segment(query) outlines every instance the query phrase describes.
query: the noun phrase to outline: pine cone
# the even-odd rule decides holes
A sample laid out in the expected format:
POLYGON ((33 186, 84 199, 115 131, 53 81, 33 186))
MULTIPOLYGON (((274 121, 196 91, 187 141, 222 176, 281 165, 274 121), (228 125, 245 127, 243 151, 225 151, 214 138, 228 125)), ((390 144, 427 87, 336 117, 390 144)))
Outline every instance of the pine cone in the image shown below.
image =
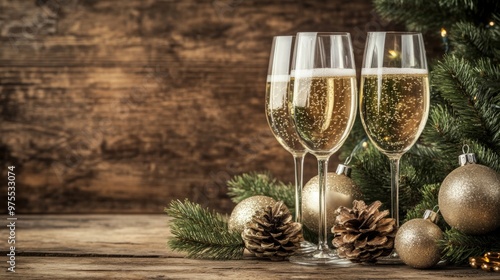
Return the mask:
POLYGON ((292 216, 284 203, 280 201, 271 206, 268 206, 264 209, 256 212, 251 221, 247 223, 242 234, 246 249, 247 249, 258 257, 263 258, 268 258, 272 260, 283 260, 294 254, 296 250, 300 247, 300 242, 303 241, 302 230, 301 224, 292 221, 292 216))
POLYGON ((354 262, 375 262, 378 257, 389 255, 392 251, 394 246, 394 241, 397 230, 396 224, 394 218, 385 218, 390 212, 387 210, 381 212, 377 209, 383 204, 379 201, 377 201, 368 206, 362 201, 354 200, 352 209, 340 206, 336 211, 336 222, 332 230, 335 236, 332 243, 337 247, 338 255, 354 262))

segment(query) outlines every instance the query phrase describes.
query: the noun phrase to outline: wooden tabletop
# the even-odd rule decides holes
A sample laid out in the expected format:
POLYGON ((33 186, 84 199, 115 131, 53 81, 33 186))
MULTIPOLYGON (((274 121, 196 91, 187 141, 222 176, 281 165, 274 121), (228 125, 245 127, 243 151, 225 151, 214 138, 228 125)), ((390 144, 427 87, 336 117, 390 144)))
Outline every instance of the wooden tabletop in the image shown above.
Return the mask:
MULTIPOLYGON (((500 279, 500 273, 490 273, 467 267, 454 267, 448 266, 430 270, 416 270, 404 265, 358 265, 350 268, 314 267, 295 265, 288 262, 273 262, 247 257, 243 260, 231 261, 213 261, 185 259, 182 254, 173 252, 165 245, 170 234, 168 227, 169 218, 165 215, 27 215, 18 217, 15 230, 16 242, 16 262, 15 273, 8 272, 6 261, 7 237, 9 233, 6 226, 2 225, 0 230, 2 270, 0 274, 0 279, 239 279, 421 279, 500 279)), ((8 225, 5 215, 2 220, 8 225)))

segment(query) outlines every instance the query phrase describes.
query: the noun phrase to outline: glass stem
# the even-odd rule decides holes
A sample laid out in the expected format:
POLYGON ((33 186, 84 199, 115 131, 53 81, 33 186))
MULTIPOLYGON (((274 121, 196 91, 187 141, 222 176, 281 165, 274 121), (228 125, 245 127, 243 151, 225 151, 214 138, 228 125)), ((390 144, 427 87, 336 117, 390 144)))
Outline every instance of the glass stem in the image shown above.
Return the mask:
POLYGON ((294 154, 295 176, 295 221, 302 224, 302 198, 303 178, 303 170, 304 158, 305 154, 294 154))
POLYGON ((390 158, 391 180, 391 212, 392 218, 394 218, 396 222, 397 227, 399 228, 400 224, 399 215, 399 169, 400 157, 396 157, 394 158, 390 158))
POLYGON ((330 249, 328 248, 327 231, 327 223, 326 200, 326 192, 327 174, 328 158, 318 158, 319 188, 319 220, 318 243, 318 250, 324 251, 330 249))

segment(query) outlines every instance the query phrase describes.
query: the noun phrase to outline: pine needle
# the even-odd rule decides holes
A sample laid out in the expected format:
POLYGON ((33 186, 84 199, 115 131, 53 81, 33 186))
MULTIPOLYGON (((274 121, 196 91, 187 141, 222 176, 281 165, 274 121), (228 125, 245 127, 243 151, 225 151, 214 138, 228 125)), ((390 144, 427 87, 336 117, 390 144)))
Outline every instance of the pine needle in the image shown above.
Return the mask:
POLYGON ((262 195, 271 197, 278 201, 282 200, 292 213, 294 213, 293 209, 295 206, 295 192, 294 187, 290 184, 286 184, 274 178, 269 172, 263 173, 252 172, 236 176, 228 182, 228 194, 232 199, 233 202, 238 203, 247 198, 257 195, 262 195))
POLYGON ((444 232, 444 240, 440 241, 440 244, 443 248, 443 259, 456 264, 466 263, 469 257, 474 256, 481 256, 488 252, 494 251, 496 252, 500 251, 500 233, 498 230, 487 235, 475 236, 466 235, 455 229, 450 229, 444 232))
POLYGON ((165 207, 165 212, 173 218, 170 225, 173 238, 168 241, 169 247, 175 251, 187 252, 187 258, 226 260, 233 259, 241 259, 243 255, 244 244, 240 234, 236 232, 229 231, 226 217, 218 213, 204 209, 198 204, 190 202, 187 199, 183 202, 176 200, 172 201, 167 209, 165 207))

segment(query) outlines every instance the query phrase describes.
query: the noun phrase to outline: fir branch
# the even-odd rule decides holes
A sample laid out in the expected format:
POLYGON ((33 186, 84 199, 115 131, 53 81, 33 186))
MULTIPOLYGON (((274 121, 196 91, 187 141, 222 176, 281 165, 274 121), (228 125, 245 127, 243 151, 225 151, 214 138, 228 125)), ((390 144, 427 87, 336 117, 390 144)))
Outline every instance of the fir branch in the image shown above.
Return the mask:
POLYGON ((370 142, 366 148, 358 152, 355 156, 356 160, 352 162, 352 178, 360 188, 363 195, 364 199, 368 204, 379 199, 385 206, 390 205, 390 170, 388 158, 380 152, 371 144, 370 142))
POLYGON ((228 194, 232 199, 233 202, 238 203, 247 198, 257 195, 262 195, 271 197, 277 201, 283 201, 293 214, 294 213, 293 209, 295 206, 295 196, 294 187, 290 184, 286 184, 274 178, 269 172, 263 173, 252 172, 233 177, 234 178, 227 182, 228 186, 228 194))
MULTIPOLYGON (((355 159, 352 164, 353 165, 352 178, 361 189, 365 201, 370 202, 380 200, 386 208, 390 208, 391 186, 390 168, 388 158, 380 152, 370 143, 367 148, 361 150, 356 154, 355 159)), ((436 174, 441 175, 435 172, 433 165, 429 171, 429 158, 423 156, 414 150, 407 153, 401 162, 400 167, 400 210, 402 215, 420 201, 420 196, 419 189, 421 185, 435 182, 436 178, 436 174)))
POLYGON ((469 61, 457 57, 453 55, 445 56, 443 61, 438 62, 432 73, 431 82, 434 88, 438 90, 451 107, 454 116, 458 118, 460 125, 457 129, 461 129, 460 135, 472 138, 482 138, 486 137, 485 132, 486 127, 480 112, 475 106, 475 102, 474 98, 477 94, 477 90, 479 87, 477 79, 478 75, 473 66, 469 61))
POLYGON ((435 105, 430 111, 429 116, 429 120, 426 128, 423 133, 424 137, 424 141, 432 143, 439 149, 439 152, 451 152, 456 149, 453 147, 453 150, 442 150, 443 147, 456 146, 460 142, 456 139, 460 139, 461 135, 460 126, 458 121, 454 115, 450 111, 446 106, 440 105, 435 105))
POLYGON ((409 30, 420 31, 431 30, 435 29, 438 30, 443 26, 447 26, 455 21, 456 17, 449 8, 445 9, 442 8, 438 1, 414 0, 416 1, 386 0, 374 0, 374 3, 377 13, 385 19, 405 24, 409 30), (436 18, 444 19, 441 21, 437 23, 436 18))
POLYGON ((498 58, 500 53, 498 43, 500 42, 493 40, 499 36, 496 33, 500 32, 498 28, 491 28, 487 29, 484 25, 477 25, 471 22, 462 22, 457 23, 451 28, 453 32, 450 32, 449 37, 452 43, 454 50, 454 54, 460 57, 466 57, 471 60, 487 57, 492 58, 498 58))
POLYGON ((444 232, 444 239, 440 241, 440 244, 443 248, 443 259, 456 264, 467 262, 469 256, 481 256, 485 253, 491 251, 500 251, 500 232, 493 232, 487 235, 477 236, 466 235, 455 229, 450 229, 444 232))
POLYGON ((198 204, 190 202, 187 199, 183 202, 176 200, 171 202, 168 208, 165 208, 165 212, 173 218, 170 225, 173 238, 168 241, 168 245, 175 251, 181 251, 186 252, 188 258, 212 259, 222 260, 233 259, 241 259, 243 255, 244 244, 240 234, 236 232, 229 231, 227 221, 225 217, 218 213, 204 209, 198 204))
POLYGON ((493 20, 498 12, 500 6, 499 1, 495 0, 437 0, 433 1, 421 0, 374 0, 375 9, 379 15, 388 20, 405 24, 407 29, 421 32, 430 31, 436 31, 433 33, 438 33, 441 27, 449 28, 458 21, 471 22, 478 24, 483 24, 485 20, 493 20))
MULTIPOLYGON (((308 226, 303 225, 303 233, 304 239, 314 244, 317 244, 318 242, 318 234, 313 231, 307 227, 308 226)), ((331 243, 331 239, 329 239, 330 241, 331 243)))
POLYGON ((441 6, 452 9, 456 7, 460 7, 460 6, 467 10, 473 10, 477 9, 477 5, 476 2, 478 1, 470 0, 448 0, 444 1, 440 1, 441 6))
POLYGON ((500 65, 492 60, 493 59, 480 59, 476 64, 476 70, 479 74, 479 81, 480 85, 478 89, 478 93, 475 97, 477 106, 482 114, 485 125, 488 131, 488 137, 480 139, 485 144, 490 148, 497 151, 500 151, 500 65))
POLYGON ((449 227, 444 220, 437 209, 434 207, 438 206, 438 196, 439 192, 440 184, 429 184, 423 186, 420 191, 421 202, 412 209, 408 211, 406 216, 405 221, 406 222, 412 219, 418 218, 422 218, 426 210, 432 210, 437 212, 439 216, 438 222, 438 226, 442 229, 448 229, 449 227))
POLYGON ((487 147, 483 145, 476 139, 469 139, 464 141, 466 143, 470 146, 471 152, 475 153, 479 163, 487 166, 491 168, 497 172, 500 172, 500 150, 492 150, 487 147))

